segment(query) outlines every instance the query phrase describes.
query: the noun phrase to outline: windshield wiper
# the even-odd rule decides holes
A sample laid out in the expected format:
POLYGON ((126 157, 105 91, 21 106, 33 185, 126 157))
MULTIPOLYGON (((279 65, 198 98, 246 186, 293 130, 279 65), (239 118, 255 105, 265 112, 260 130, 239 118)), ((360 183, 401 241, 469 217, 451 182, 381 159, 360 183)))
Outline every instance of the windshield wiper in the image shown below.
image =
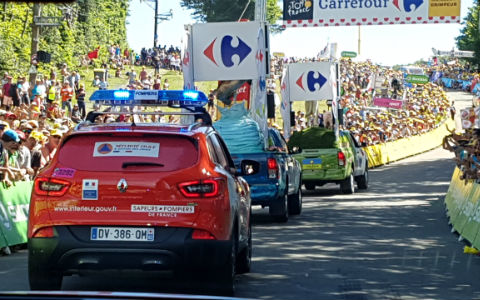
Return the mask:
POLYGON ((132 166, 156 166, 163 167, 164 165, 164 164, 152 162, 126 162, 122 163, 122 168, 126 168, 132 166))

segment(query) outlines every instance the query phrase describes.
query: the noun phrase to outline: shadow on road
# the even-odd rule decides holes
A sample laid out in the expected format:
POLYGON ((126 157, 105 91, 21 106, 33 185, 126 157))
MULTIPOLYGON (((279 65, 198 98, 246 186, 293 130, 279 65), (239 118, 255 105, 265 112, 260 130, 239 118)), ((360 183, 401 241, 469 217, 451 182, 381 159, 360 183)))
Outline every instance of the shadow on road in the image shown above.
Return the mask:
POLYGON ((302 292, 302 299, 397 299, 403 298, 430 299, 467 299, 480 296, 480 289, 475 280, 480 274, 480 259, 462 253, 463 246, 450 231, 443 209, 443 199, 448 187, 453 169, 453 162, 449 159, 429 159, 427 155, 424 161, 407 161, 371 170, 370 190, 352 195, 342 195, 334 184, 318 188, 314 191, 304 191, 304 211, 302 215, 291 219, 288 224, 274 224, 268 216, 268 210, 255 210, 254 222, 255 226, 254 265, 253 272, 240 279, 251 288, 241 296, 256 297, 255 292, 274 286, 283 299, 294 299, 302 292))
MULTIPOLYGON (((476 257, 462 254, 462 245, 450 231, 443 207, 443 199, 448 187, 453 169, 453 161, 448 158, 435 159, 428 154, 421 155, 422 160, 410 160, 370 170, 370 189, 350 195, 340 194, 337 185, 328 185, 312 191, 304 191, 304 209, 302 215, 291 217, 287 224, 274 223, 268 214, 268 209, 255 208, 253 217, 254 229, 253 272, 238 277, 238 292, 236 296, 269 299, 470 299, 480 297, 480 286, 476 283, 480 277, 480 260, 476 257)), ((76 277, 66 279, 63 289, 195 293, 212 293, 197 282, 183 283, 155 278, 133 279, 128 278, 76 277)))

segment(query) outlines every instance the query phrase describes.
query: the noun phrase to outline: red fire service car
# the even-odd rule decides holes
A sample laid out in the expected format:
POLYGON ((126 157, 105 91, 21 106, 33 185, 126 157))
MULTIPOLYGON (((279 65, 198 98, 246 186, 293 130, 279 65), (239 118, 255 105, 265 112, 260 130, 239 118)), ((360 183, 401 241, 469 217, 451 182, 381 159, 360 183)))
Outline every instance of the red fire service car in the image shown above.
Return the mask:
POLYGON ((233 294, 235 274, 250 271, 252 234, 250 221, 251 209, 250 191, 247 182, 240 175, 258 172, 257 162, 245 160, 237 170, 223 141, 213 128, 205 124, 204 106, 208 98, 200 91, 172 91, 98 90, 89 98, 98 104, 110 106, 108 113, 95 113, 93 122, 84 122, 63 139, 52 161, 43 169, 35 180, 31 201, 28 234, 28 265, 30 288, 35 289, 61 289, 62 277, 87 271, 126 269, 149 271, 162 271, 173 276, 180 274, 192 274, 211 279, 224 292, 233 294), (197 122, 189 126, 185 125, 138 121, 174 112, 134 111, 139 107, 160 106, 169 111, 173 108, 183 108, 183 115, 196 115, 197 122), (98 120, 106 117, 127 120, 122 122, 104 123, 98 120))

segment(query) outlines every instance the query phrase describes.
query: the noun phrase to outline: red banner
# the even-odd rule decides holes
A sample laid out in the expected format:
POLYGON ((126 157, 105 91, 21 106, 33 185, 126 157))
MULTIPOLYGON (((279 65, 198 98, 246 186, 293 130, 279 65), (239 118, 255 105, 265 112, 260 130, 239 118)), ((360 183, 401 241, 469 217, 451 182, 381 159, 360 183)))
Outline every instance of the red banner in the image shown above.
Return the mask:
POLYGON ((401 109, 403 104, 403 101, 386 98, 374 98, 373 103, 376 106, 391 108, 396 109, 401 109))

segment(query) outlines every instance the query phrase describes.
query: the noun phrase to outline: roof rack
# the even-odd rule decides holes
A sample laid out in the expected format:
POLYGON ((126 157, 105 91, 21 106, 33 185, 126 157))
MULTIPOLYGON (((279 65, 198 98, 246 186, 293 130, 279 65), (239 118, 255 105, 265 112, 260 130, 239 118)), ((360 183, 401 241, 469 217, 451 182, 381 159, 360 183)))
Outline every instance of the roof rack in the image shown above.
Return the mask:
MULTIPOLYGON (((211 125, 211 117, 205 118, 205 113, 208 114, 204 107, 208 103, 208 99, 203 92, 194 90, 96 90, 89 99, 97 105, 104 105, 112 107, 126 107, 130 109, 126 111, 115 111, 91 112, 90 118, 85 122, 79 124, 74 128, 77 130, 84 126, 94 124, 95 119, 100 115, 110 114, 108 115, 165 115, 196 116, 204 120, 204 125, 211 125), (133 109, 137 106, 148 107, 163 107, 178 108, 188 110, 188 112, 184 111, 178 112, 146 112, 133 109)), ((134 117, 131 126, 136 126, 134 117)))
POLYGON ((176 108, 189 108, 202 107, 206 105, 208 101, 208 99, 204 93, 200 91, 190 90, 97 90, 91 95, 90 100, 95 102, 96 104, 112 106, 164 106, 176 108))

